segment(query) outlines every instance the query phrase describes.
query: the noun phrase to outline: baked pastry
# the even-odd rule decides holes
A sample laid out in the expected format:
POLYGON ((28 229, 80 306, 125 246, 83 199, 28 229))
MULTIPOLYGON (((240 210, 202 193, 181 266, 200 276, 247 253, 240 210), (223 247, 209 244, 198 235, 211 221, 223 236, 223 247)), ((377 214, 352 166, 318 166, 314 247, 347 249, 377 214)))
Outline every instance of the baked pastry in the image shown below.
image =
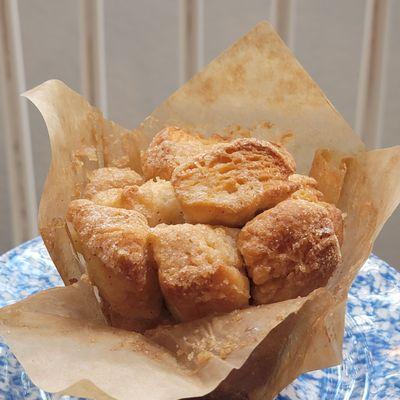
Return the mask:
POLYGON ((123 188, 116 188, 110 189, 96 193, 92 196, 92 201, 97 204, 112 207, 134 210, 145 216, 149 225, 154 226, 161 223, 171 224, 184 223, 183 214, 173 188, 170 182, 158 178, 155 180, 150 180, 139 186, 136 185, 123 188))
POLYGON ((85 199, 71 201, 67 216, 74 242, 86 261, 88 274, 92 282, 98 289, 103 304, 103 308, 112 325, 129 329, 141 330, 154 326, 159 322, 162 306, 162 298, 157 278, 157 273, 148 246, 148 238, 150 231, 145 217, 136 211, 101 206, 85 199))
POLYGON ((101 191, 100 191, 93 194, 90 199, 93 202, 98 205, 117 208, 125 208, 122 200, 122 196, 124 189, 122 188, 113 188, 101 191))
POLYGON ((329 204, 290 199, 280 203, 273 208, 262 213, 246 224, 240 232, 238 240, 238 247, 244 258, 248 273, 252 280, 253 284, 252 296, 256 304, 263 304, 281 301, 309 294, 312 290, 325 285, 341 260, 340 245, 342 241, 343 233, 342 216, 340 210, 329 204))
POLYGON ((338 239, 340 247, 342 246, 344 238, 344 216, 340 210, 334 205, 326 202, 317 202, 320 206, 324 207, 327 212, 329 217, 333 223, 334 229, 336 236, 338 239))
MULTIPOLYGON (((281 145, 249 137, 227 138, 216 136, 205 138, 176 127, 168 127, 157 134, 146 151, 142 153, 142 169, 147 180, 128 168, 101 168, 91 173, 82 199, 71 202, 67 216, 68 226, 75 249, 85 260, 90 280, 98 289, 104 312, 111 325, 130 330, 143 331, 162 323, 185 322, 246 307, 249 303, 266 304, 306 295, 316 288, 325 285, 341 260, 340 247, 343 241, 343 215, 334 205, 323 202, 325 198, 314 178, 297 174, 294 159, 281 145)), ((321 179, 327 187, 329 179, 321 179)))
POLYGON ((178 127, 167 127, 155 135, 147 150, 143 152, 141 157, 143 173, 146 179, 150 179, 158 177, 168 180, 171 178, 172 173, 176 167, 192 159, 192 157, 204 151, 217 143, 223 141, 222 137, 216 135, 206 138, 199 134, 191 133, 178 127))
POLYGON ((289 196, 299 187, 298 183, 292 182, 287 178, 295 172, 295 162, 293 158, 284 148, 277 144, 253 138, 241 138, 228 143, 217 145, 202 154, 193 157, 191 161, 176 168, 173 173, 171 181, 187 221, 193 223, 219 224, 236 227, 242 226, 259 211, 272 207, 289 196))
POLYGON ((236 245, 237 230, 198 224, 167 225, 163 224, 153 229, 150 239, 158 269, 159 282, 168 308, 175 318, 179 321, 189 321, 209 315, 228 312, 247 306, 249 301, 249 283, 239 254, 236 245))
POLYGON ((180 205, 177 199, 173 188, 170 182, 162 179, 148 180, 143 185, 127 187, 122 191, 121 202, 123 208, 136 210, 145 216, 150 226, 155 226, 160 223, 173 224, 184 223, 183 214, 180 205))
POLYGON ((305 175, 294 174, 289 177, 289 181, 298 185, 298 188, 291 194, 290 198, 295 199, 301 199, 311 201, 323 201, 323 194, 317 188, 318 183, 315 179, 305 175))
POLYGON ((88 177, 88 183, 83 194, 83 197, 90 199, 99 192, 114 188, 122 188, 126 186, 137 185, 141 185, 143 182, 143 178, 136 172, 128 168, 105 167, 94 170, 88 177))

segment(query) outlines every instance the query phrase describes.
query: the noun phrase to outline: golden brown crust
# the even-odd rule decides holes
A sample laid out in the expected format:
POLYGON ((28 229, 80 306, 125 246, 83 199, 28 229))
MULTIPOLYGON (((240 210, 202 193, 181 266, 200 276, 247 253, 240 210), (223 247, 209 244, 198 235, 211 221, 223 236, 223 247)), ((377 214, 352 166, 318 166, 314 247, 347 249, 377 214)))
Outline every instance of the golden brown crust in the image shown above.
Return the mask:
POLYGON ((82 199, 71 202, 67 215, 67 219, 73 228, 86 262, 90 278, 98 289, 105 306, 109 308, 111 313, 119 315, 128 320, 140 321, 138 330, 143 326, 150 326, 160 315, 162 301, 153 260, 149 253, 148 244, 149 229, 145 217, 135 211, 101 206, 95 204, 88 200, 82 199))
POLYGON ((155 226, 161 223, 172 224, 184 223, 183 214, 180 205, 177 199, 173 188, 170 182, 160 179, 154 180, 150 180, 140 186, 133 186, 125 188, 122 192, 121 199, 121 205, 123 208, 136 210, 145 216, 150 226, 155 226))
POLYGON ((95 204, 111 207, 128 209, 137 211, 146 217, 147 221, 150 226, 155 226, 160 223, 173 224, 184 223, 183 213, 172 186, 170 182, 160 179, 146 181, 142 186, 128 186, 124 188, 115 188, 95 193, 91 199, 95 204))
POLYGON ((323 195, 317 188, 317 181, 309 176, 294 174, 289 177, 289 181, 298 185, 300 187, 296 191, 291 194, 290 198, 295 200, 299 199, 317 202, 323 200, 323 195))
POLYGON ((275 302, 306 295, 316 288, 325 285, 327 281, 341 260, 340 246, 338 238, 332 218, 333 213, 337 219, 341 213, 333 210, 334 206, 301 200, 285 200, 273 208, 262 213, 246 224, 239 234, 238 247, 244 258, 248 273, 254 282, 253 297, 257 304, 261 304, 275 302))
POLYGON ((242 138, 229 143, 217 145, 183 165, 175 169, 171 181, 181 205, 187 221, 194 223, 220 224, 230 226, 241 226, 255 215, 257 211, 269 208, 290 196, 298 187, 298 183, 292 183, 287 179, 295 172, 295 162, 291 155, 280 145, 252 138, 242 138))
POLYGON ((243 269, 242 261, 236 247, 235 230, 222 227, 213 227, 205 225, 192 225, 188 224, 176 225, 166 225, 162 224, 153 229, 151 237, 151 242, 155 259, 158 266, 160 285, 169 309, 176 318, 181 321, 187 321, 214 314, 227 312, 248 306, 249 294, 249 283, 243 269))
POLYGON ((79 237, 85 244, 85 246, 110 268, 117 272, 128 276, 132 279, 140 278, 141 272, 146 260, 146 244, 149 231, 146 220, 142 215, 134 211, 101 206, 95 204, 88 200, 82 199, 71 202, 66 219, 71 222, 79 237))
POLYGON ((291 176, 290 175, 289 180, 297 184, 301 187, 291 194, 290 198, 294 200, 305 200, 313 202, 317 202, 319 205, 323 206, 328 210, 331 219, 334 225, 335 231, 339 241, 340 247, 343 243, 343 216, 341 212, 338 208, 331 204, 322 201, 324 198, 324 194, 317 189, 319 183, 313 178, 308 176, 295 174, 291 176))
POLYGON ((86 198, 71 202, 67 217, 75 247, 84 257, 90 278, 99 291, 104 312, 113 326, 142 331, 172 318, 162 306, 162 294, 171 313, 179 321, 188 321, 210 315, 224 313, 248 306, 250 294, 249 283, 240 251, 244 257, 247 271, 252 280, 252 293, 255 304, 275 302, 304 295, 325 284, 341 260, 340 246, 343 241, 343 216, 334 205, 322 202, 323 195, 317 188, 316 180, 307 176, 295 174, 295 161, 281 145, 253 138, 240 138, 230 142, 222 137, 204 138, 175 127, 169 127, 157 134, 143 157, 143 169, 148 176, 163 176, 172 181, 156 178, 143 183, 142 178, 130 169, 102 168, 93 172, 85 191, 86 198), (267 210, 247 223, 257 212, 267 210), (242 230, 232 228, 246 224, 242 230))
POLYGON ((209 138, 205 138, 199 134, 189 132, 177 127, 167 127, 155 135, 147 150, 143 152, 141 157, 143 173, 147 180, 158 177, 167 180, 171 178, 172 173, 176 167, 188 161, 194 156, 201 153, 215 144, 223 140, 220 136, 213 136, 209 138))
POLYGON ((332 221, 334 227, 335 233, 338 239, 340 246, 342 246, 344 238, 344 224, 343 215, 340 209, 338 209, 335 205, 324 202, 319 202, 318 204, 324 207, 327 211, 329 215, 329 217, 332 221))
POLYGON ((114 188, 122 188, 126 186, 137 185, 141 185, 143 182, 143 178, 136 172, 128 168, 105 167, 94 170, 88 177, 88 182, 83 195, 85 198, 90 199, 99 192, 114 188))
POLYGON ((98 205, 117 208, 124 208, 122 202, 122 196, 124 189, 120 188, 114 188, 101 191, 97 192, 92 195, 90 199, 92 201, 98 205))

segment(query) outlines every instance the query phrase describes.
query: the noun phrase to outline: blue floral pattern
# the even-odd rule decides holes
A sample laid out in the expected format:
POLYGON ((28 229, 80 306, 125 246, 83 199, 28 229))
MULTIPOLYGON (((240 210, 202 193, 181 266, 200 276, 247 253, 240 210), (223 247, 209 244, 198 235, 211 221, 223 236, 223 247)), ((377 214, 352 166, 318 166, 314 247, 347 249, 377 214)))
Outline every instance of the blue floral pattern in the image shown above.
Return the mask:
MULTIPOLYGON (((339 366, 302 375, 278 395, 277 400, 341 400, 345 399, 364 400, 389 400, 400 399, 400 323, 400 273, 372 254, 361 270, 350 290, 347 307, 345 336, 343 353, 344 362, 339 366)), ((11 304, 39 291, 56 286, 61 286, 62 282, 40 238, 36 238, 14 249, 0 257, 0 306, 11 304)), ((50 400, 56 398, 52 394, 46 393, 35 386, 5 344, 0 342, 0 398, 6 400, 28 399, 33 400, 50 400)), ((73 399, 64 395, 61 399, 73 399)))

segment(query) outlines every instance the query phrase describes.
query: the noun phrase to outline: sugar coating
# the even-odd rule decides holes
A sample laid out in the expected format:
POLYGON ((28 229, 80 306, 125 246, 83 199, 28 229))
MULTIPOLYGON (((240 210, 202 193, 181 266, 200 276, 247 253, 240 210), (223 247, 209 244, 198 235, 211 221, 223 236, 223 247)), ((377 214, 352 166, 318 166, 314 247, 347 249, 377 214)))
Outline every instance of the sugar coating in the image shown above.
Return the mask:
POLYGON ((112 207, 134 210, 145 216, 149 225, 154 226, 161 223, 171 224, 184 223, 183 213, 172 186, 170 182, 159 178, 154 180, 150 180, 139 186, 138 185, 128 186, 124 188, 114 188, 99 192, 94 195, 91 200, 97 204, 112 207))
POLYGON ((169 309, 176 319, 180 321, 189 321, 209 315, 227 312, 247 306, 249 301, 249 283, 245 273, 241 258, 237 250, 236 243, 237 230, 221 227, 213 227, 199 224, 195 225, 188 224, 172 225, 166 225, 162 224, 153 229, 150 240, 153 250, 155 260, 158 266, 158 271, 160 286, 169 309))
POLYGON ((290 198, 295 199, 300 199, 317 202, 323 200, 323 195, 317 188, 318 182, 313 178, 305 175, 293 174, 288 178, 290 182, 297 184, 299 186, 298 189, 291 194, 290 198))
POLYGON ((172 224, 184 223, 183 214, 180 205, 177 199, 173 188, 170 182, 162 179, 157 178, 156 180, 150 180, 139 186, 133 186, 125 188, 122 192, 121 199, 121 203, 124 208, 136 210, 145 216, 150 226, 155 226, 161 223, 172 224))
POLYGON ((75 247, 85 258, 91 281, 98 287, 106 315, 113 326, 142 331, 171 319, 162 305, 163 297, 168 309, 176 321, 188 321, 210 315, 224 313, 248 306, 250 297, 249 276, 252 282, 252 299, 255 304, 269 303, 306 295, 314 289, 325 285, 341 259, 340 247, 343 241, 343 216, 335 206, 323 202, 323 195, 317 188, 317 181, 309 176, 296 174, 295 160, 281 145, 254 138, 223 138, 217 135, 207 138, 176 127, 168 127, 157 134, 146 151, 142 153, 142 168, 147 181, 129 168, 101 168, 90 173, 84 195, 88 200, 76 200, 71 203, 67 217, 75 247))
POLYGON ((217 145, 202 154, 193 157, 191 161, 175 169, 171 181, 187 221, 193 223, 219 224, 236 227, 242 226, 259 211, 272 207, 289 196, 299 185, 287 179, 295 172, 295 162, 292 156, 281 146, 270 142, 251 138, 241 138, 228 143, 217 145))
POLYGON ((262 213, 246 224, 239 234, 238 247, 245 260, 247 271, 253 282, 254 286, 252 294, 256 304, 262 304, 280 301, 306 295, 316 288, 324 286, 331 275, 341 261, 340 243, 343 229, 341 212, 333 206, 325 203, 317 203, 304 200, 294 200, 290 199, 282 202, 273 208, 262 213))
POLYGON ((166 180, 170 179, 173 172, 176 167, 183 164, 188 161, 194 156, 202 152, 216 144, 224 140, 222 137, 215 135, 208 138, 196 133, 192 133, 177 127, 167 127, 155 135, 148 148, 142 154, 141 160, 143 172, 146 179, 150 179, 158 177, 166 180))
POLYGON ((105 167, 97 169, 91 172, 88 177, 88 183, 84 192, 83 197, 90 199, 97 193, 103 191, 114 188, 121 188, 132 185, 139 185, 143 183, 143 178, 136 172, 128 168, 105 167))
POLYGON ((153 261, 150 255, 148 245, 148 238, 150 231, 145 217, 136 211, 100 206, 88 200, 82 199, 71 202, 67 215, 67 219, 72 226, 77 240, 84 256, 90 278, 98 290, 111 319, 130 321, 135 329, 143 327, 152 326, 160 315, 162 300, 153 261))

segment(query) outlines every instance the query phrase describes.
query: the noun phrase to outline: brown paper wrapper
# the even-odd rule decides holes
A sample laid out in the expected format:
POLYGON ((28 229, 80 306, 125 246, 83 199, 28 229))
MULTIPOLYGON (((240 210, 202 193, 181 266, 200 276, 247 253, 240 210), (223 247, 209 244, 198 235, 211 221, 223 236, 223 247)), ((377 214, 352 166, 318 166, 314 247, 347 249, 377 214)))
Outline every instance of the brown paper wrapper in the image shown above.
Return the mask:
POLYGON ((267 23, 261 23, 210 64, 169 98, 134 130, 129 130, 103 118, 101 113, 60 81, 49 81, 25 94, 38 108, 46 122, 51 142, 52 162, 40 206, 39 227, 48 250, 65 283, 70 286, 45 291, 0 311, 0 332, 35 383, 47 391, 99 399, 118 399, 147 398, 164 400, 206 396, 213 399, 271 399, 300 373, 335 365, 341 361, 345 306, 349 286, 369 254, 377 234, 400 200, 400 147, 367 152, 359 138, 333 107, 267 23), (258 137, 282 142, 295 157, 299 173, 308 173, 311 166, 321 189, 325 188, 346 215, 343 262, 325 288, 317 289, 306 297, 268 305, 252 307, 225 315, 167 327, 163 326, 141 334, 120 330, 107 326, 91 286, 81 279, 82 271, 68 237, 64 217, 70 200, 79 197, 91 170, 104 166, 129 166, 140 172, 139 156, 156 132, 167 125, 176 125, 207 134, 220 133, 258 137))

